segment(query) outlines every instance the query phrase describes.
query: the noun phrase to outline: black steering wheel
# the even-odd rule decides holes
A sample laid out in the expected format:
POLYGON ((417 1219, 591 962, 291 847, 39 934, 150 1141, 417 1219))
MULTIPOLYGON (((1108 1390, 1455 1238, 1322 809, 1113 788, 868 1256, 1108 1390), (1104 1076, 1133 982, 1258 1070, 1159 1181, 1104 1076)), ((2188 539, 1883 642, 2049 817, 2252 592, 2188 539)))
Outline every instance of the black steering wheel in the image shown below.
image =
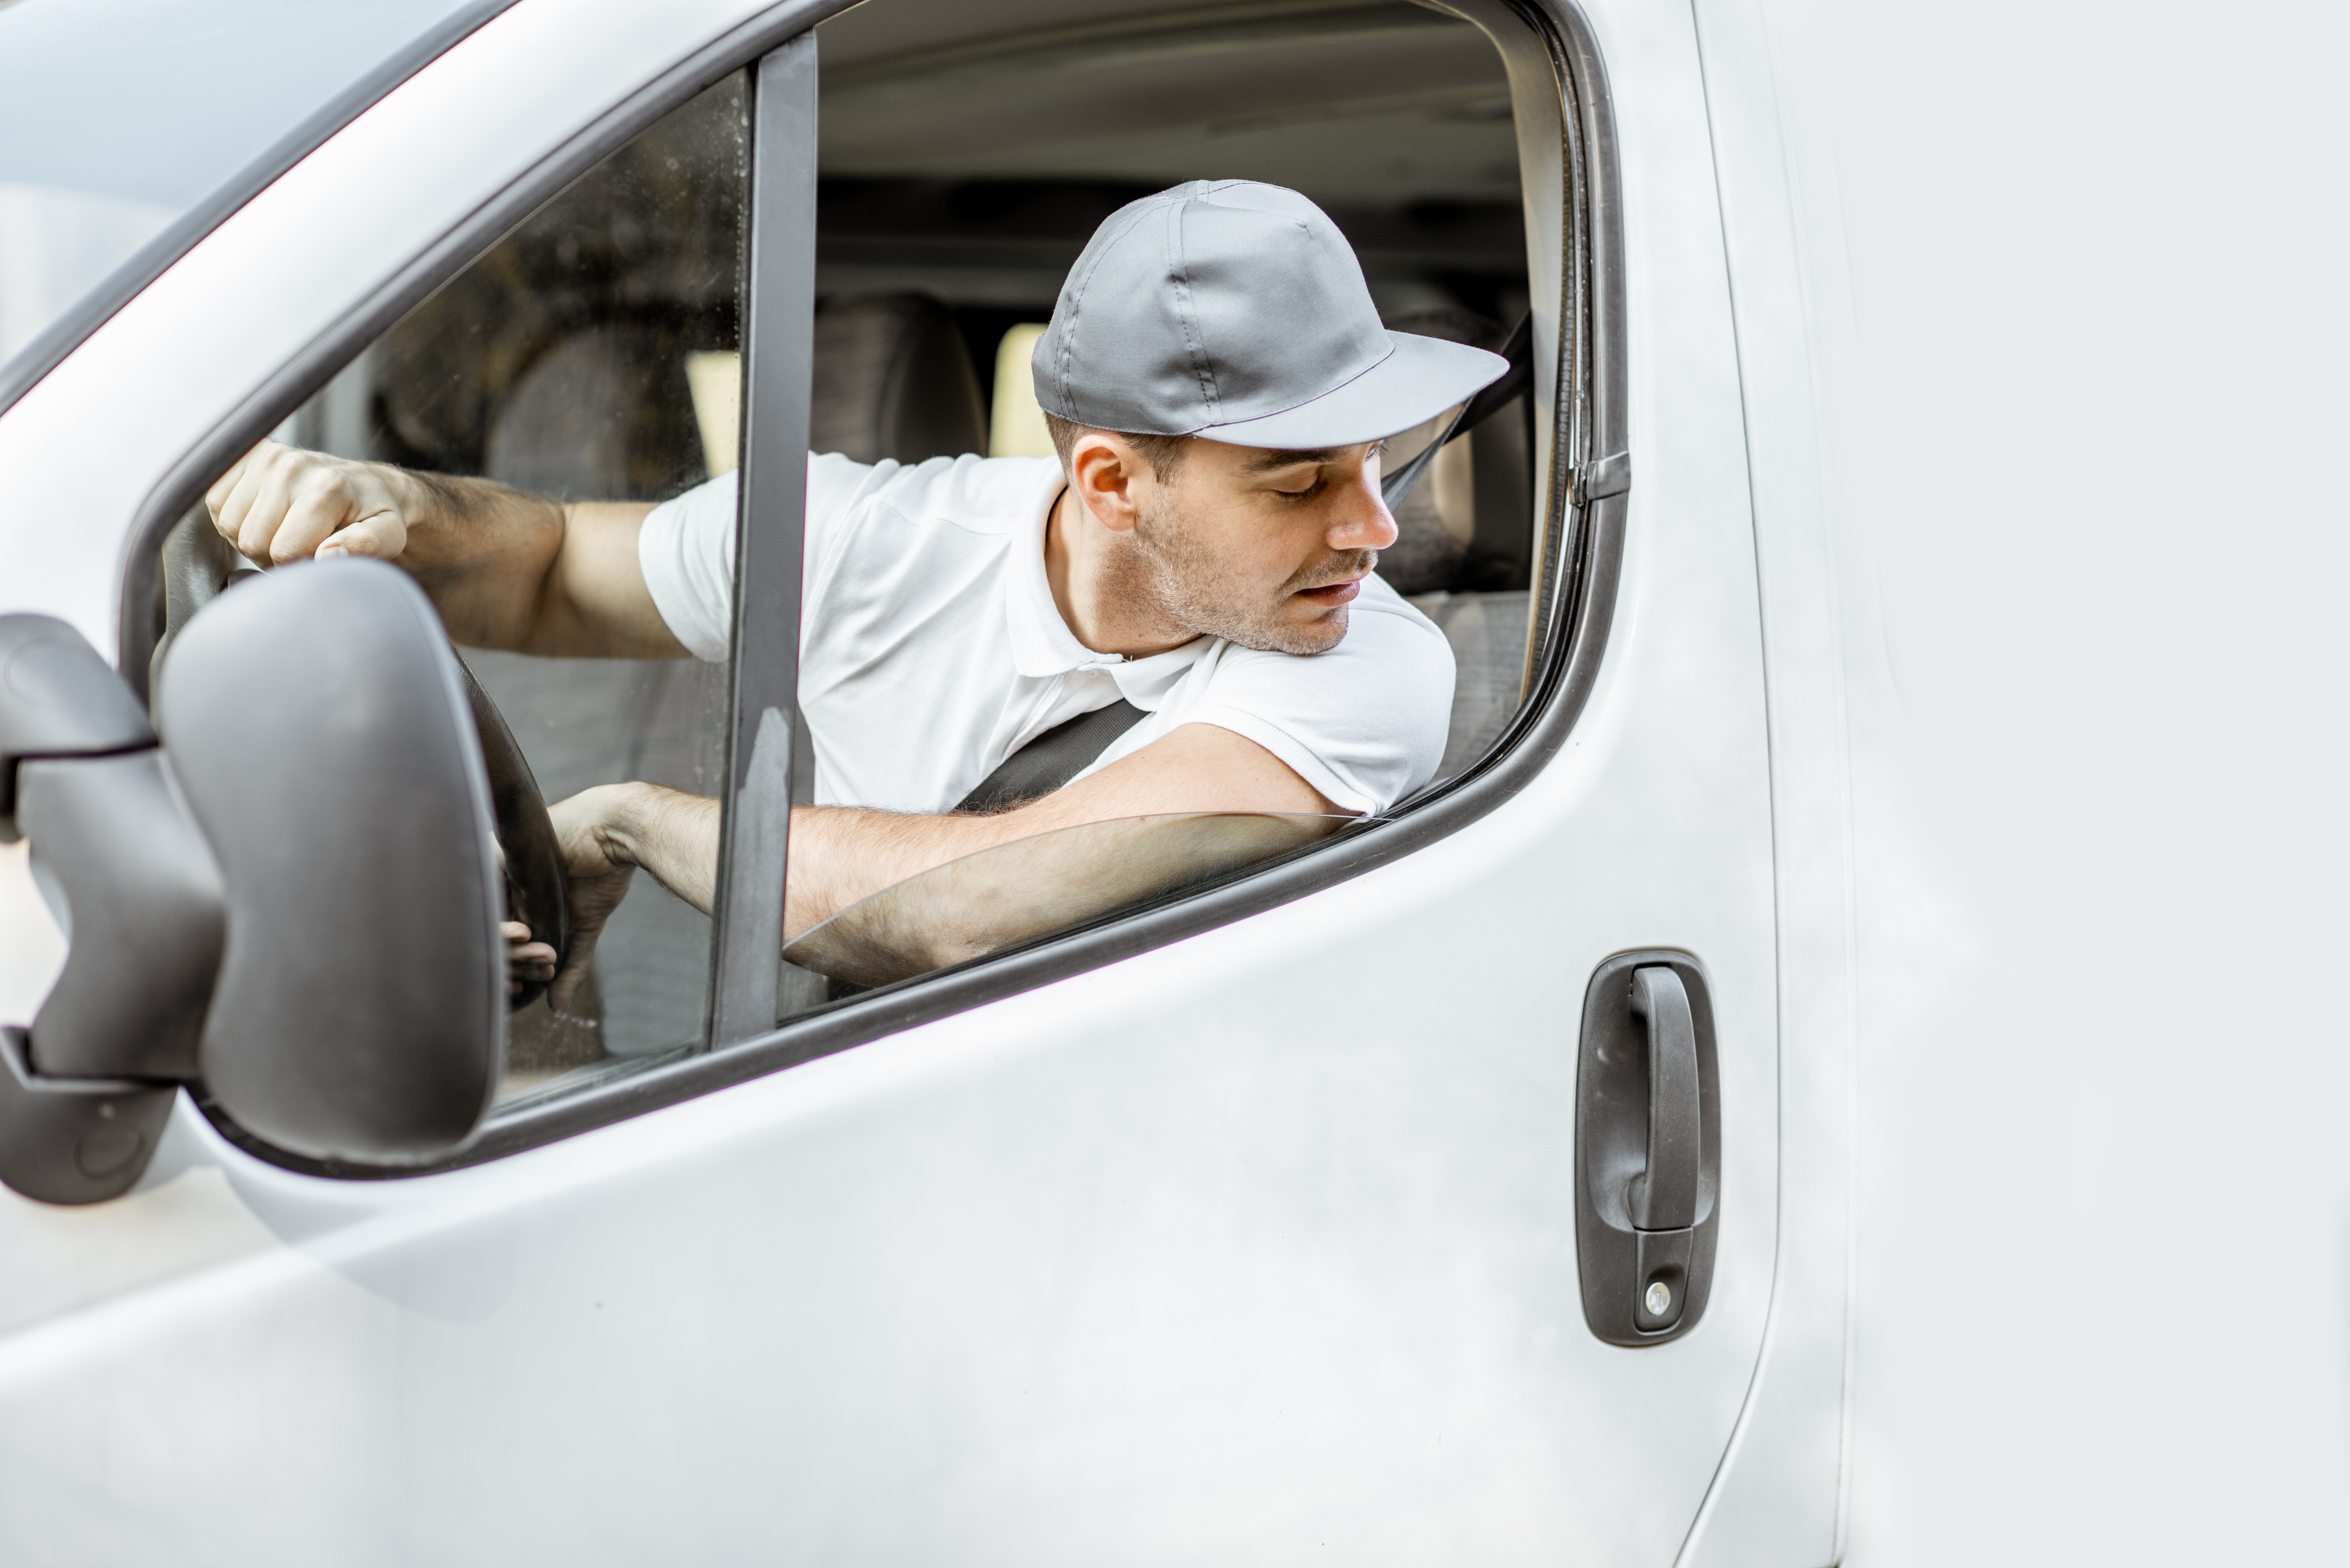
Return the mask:
MULTIPOLYGON (((496 834, 504 857, 506 918, 529 926, 533 940, 554 947, 557 973, 569 952, 571 930, 566 872, 547 809, 525 758, 501 713, 460 657, 458 664, 486 766, 496 834)), ((255 575, 213 526, 201 502, 169 532, 161 550, 164 625, 151 664, 151 691, 172 638, 197 612, 242 576, 255 575)), ((511 998, 511 1008, 518 1011, 546 992, 546 982, 530 982, 511 998)))

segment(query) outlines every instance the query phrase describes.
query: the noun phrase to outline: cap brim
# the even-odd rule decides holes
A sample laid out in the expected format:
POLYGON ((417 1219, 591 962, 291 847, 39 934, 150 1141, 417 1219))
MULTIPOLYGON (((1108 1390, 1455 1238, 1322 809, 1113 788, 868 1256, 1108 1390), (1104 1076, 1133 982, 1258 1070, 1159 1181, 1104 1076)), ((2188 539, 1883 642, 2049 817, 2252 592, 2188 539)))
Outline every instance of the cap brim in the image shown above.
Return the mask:
POLYGON ((1376 441, 1407 431, 1462 402, 1508 371, 1508 360, 1488 351, 1432 337, 1389 331, 1394 351, 1369 369, 1328 392, 1289 410, 1252 420, 1201 428, 1192 434, 1226 443, 1274 450, 1312 450, 1376 441))

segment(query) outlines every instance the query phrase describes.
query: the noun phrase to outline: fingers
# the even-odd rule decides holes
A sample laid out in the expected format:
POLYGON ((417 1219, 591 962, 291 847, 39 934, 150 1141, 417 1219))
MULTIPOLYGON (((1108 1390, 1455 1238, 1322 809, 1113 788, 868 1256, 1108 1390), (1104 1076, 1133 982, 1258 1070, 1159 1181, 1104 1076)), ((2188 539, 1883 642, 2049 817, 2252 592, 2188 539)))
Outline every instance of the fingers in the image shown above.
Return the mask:
POLYGON ((218 534, 234 545, 263 484, 274 452, 279 449, 274 441, 263 441, 250 452, 206 494, 206 503, 218 534))
POLYGON ((397 557, 405 547, 405 528, 395 515, 380 514, 361 520, 328 535, 315 552, 320 560, 340 555, 388 560, 397 557))
POLYGON ((507 944, 507 957, 510 969, 531 979, 543 981, 551 979, 555 973, 556 950, 551 944, 530 940, 530 929, 521 921, 505 921, 500 925, 500 935, 507 944))
POLYGON ((507 944, 508 994, 517 994, 525 983, 544 983, 554 980, 556 971, 556 953, 550 944, 530 941, 530 929, 522 921, 501 922, 500 934, 507 944))
MULTIPOLYGON (((265 438, 233 465, 205 492, 204 502, 215 525, 219 526, 232 493, 259 455, 276 443, 265 438)), ((225 536, 234 536, 233 527, 223 527, 222 531, 225 536)))
MULTIPOLYGON (((305 511, 315 511, 317 498, 295 491, 312 455, 265 441, 241 462, 223 502, 213 509, 215 528, 247 558, 265 567, 289 557, 278 554, 278 538, 299 500, 310 503, 305 511)), ((315 519, 305 519, 308 525, 316 526, 315 519)))
POLYGON ((531 941, 530 928, 523 922, 509 920, 501 923, 499 929, 501 938, 507 945, 509 961, 515 963, 543 960, 551 965, 556 952, 549 943, 531 941))
POLYGON ((319 466, 296 466, 286 474, 282 492, 269 493, 272 500, 282 493, 284 509, 275 530, 260 542, 266 555, 245 551, 251 559, 272 566, 312 557, 328 538, 349 528, 358 504, 339 472, 319 466))
POLYGON ((217 531, 248 558, 266 567, 324 555, 348 555, 391 560, 404 551, 408 529, 395 491, 377 466, 263 441, 207 492, 206 503, 217 531))
POLYGON ((544 944, 532 944, 509 954, 507 992, 512 994, 519 992, 525 984, 553 981, 556 974, 556 956, 553 949, 544 944))

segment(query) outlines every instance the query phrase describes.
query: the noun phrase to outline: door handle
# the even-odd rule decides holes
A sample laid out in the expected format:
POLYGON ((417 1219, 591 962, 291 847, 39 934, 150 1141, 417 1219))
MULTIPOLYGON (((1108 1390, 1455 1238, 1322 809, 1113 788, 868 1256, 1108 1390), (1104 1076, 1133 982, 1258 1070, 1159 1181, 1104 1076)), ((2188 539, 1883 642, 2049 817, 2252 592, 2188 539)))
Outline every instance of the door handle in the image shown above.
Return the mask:
POLYGON ((1696 1223, 1700 1160, 1700 1116, 1695 1028, 1685 984, 1671 968, 1659 964, 1634 970, 1631 978, 1629 1010, 1646 1024, 1648 1093, 1647 1147, 1643 1171, 1630 1179, 1627 1205, 1635 1229, 1648 1231, 1689 1229, 1696 1223))
POLYGON ((1720 1202, 1719 1110, 1713 1018, 1704 971, 1690 955, 1667 950, 1619 953, 1598 967, 1586 992, 1576 1081, 1575 1157, 1578 1262, 1586 1322, 1596 1335, 1615 1345, 1650 1345, 1678 1338, 1699 1322, 1710 1295, 1720 1202))

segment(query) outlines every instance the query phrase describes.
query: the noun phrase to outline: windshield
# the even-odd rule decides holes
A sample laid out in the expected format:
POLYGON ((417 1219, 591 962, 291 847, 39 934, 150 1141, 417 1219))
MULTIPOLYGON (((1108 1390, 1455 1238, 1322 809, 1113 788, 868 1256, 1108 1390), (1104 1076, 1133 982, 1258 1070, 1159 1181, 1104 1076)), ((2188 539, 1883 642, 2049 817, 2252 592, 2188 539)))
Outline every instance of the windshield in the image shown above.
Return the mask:
POLYGON ((874 894, 799 936, 783 954, 792 965, 858 988, 885 984, 972 959, 1190 887, 1315 842, 1360 819, 1336 815, 1249 814, 1190 814, 1123 818, 1070 827, 1010 842, 945 864, 874 894))
POLYGON ((194 239, 340 122, 500 7, 498 0, 0 0, 0 408, 194 239))

